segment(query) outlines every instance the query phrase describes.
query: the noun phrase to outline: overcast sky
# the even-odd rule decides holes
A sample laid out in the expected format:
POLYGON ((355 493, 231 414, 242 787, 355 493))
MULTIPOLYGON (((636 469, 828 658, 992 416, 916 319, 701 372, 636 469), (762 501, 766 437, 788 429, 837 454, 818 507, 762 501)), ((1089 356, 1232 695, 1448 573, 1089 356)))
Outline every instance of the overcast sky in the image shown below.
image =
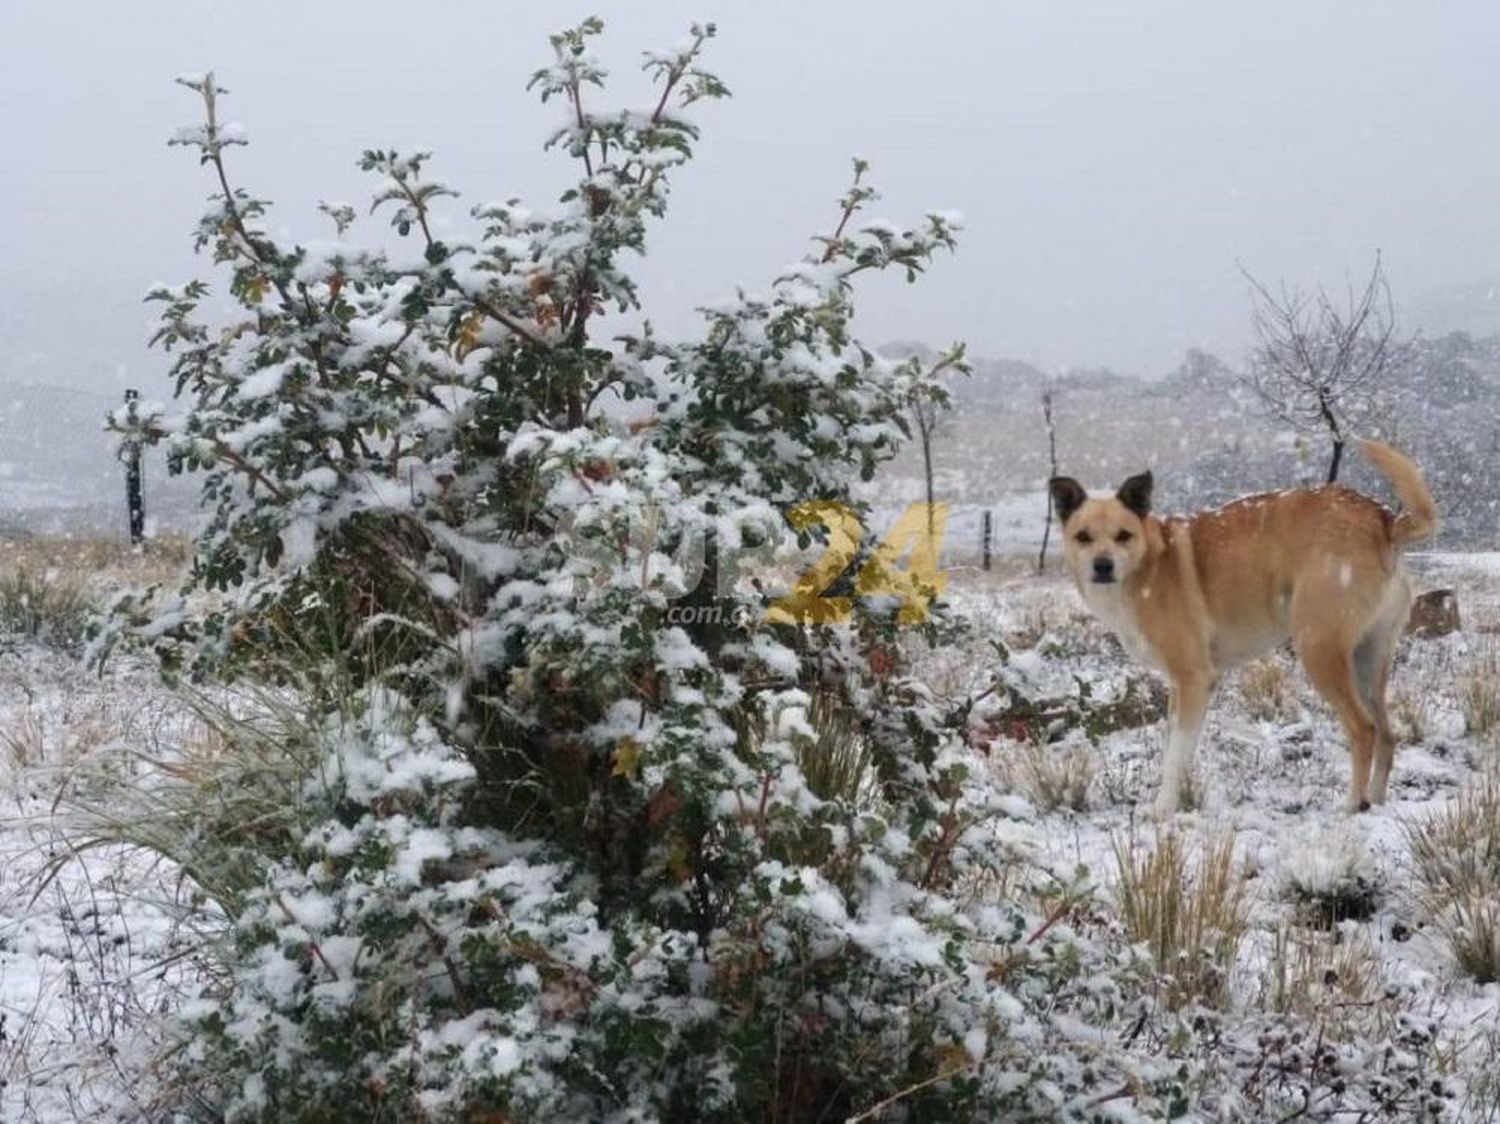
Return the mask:
POLYGON ((853 154, 869 157, 884 197, 876 212, 900 219, 934 207, 961 210, 968 223, 957 258, 939 261, 924 284, 877 283, 861 305, 865 338, 967 339, 977 354, 1026 358, 1052 369, 1101 365, 1159 375, 1196 344, 1239 358, 1246 337, 1246 293, 1236 262, 1267 278, 1339 284, 1382 250, 1398 303, 1421 310, 1435 291, 1500 278, 1500 159, 1494 119, 1500 85, 1500 3, 1464 0, 1435 5, 1319 0, 950 3, 906 0, 637 0, 621 3, 191 2, 56 2, 0 5, 0 379, 114 386, 124 379, 164 394, 163 361, 145 350, 147 285, 209 272, 191 257, 187 238, 210 184, 190 155, 163 142, 198 109, 173 76, 212 67, 231 90, 226 115, 247 127, 252 147, 231 153, 238 182, 279 204, 273 218, 293 239, 328 236, 315 202, 368 196, 354 162, 362 146, 429 146, 436 170, 471 202, 514 194, 549 203, 572 171, 538 145, 560 110, 539 106, 523 85, 547 54, 546 32, 593 11, 605 17, 613 101, 648 102, 638 51, 677 40, 692 19, 715 19, 721 32, 706 61, 734 90, 732 100, 702 110, 699 158, 677 176, 672 210, 641 273, 652 318, 670 335, 691 329, 693 306, 769 277, 806 250, 805 236, 827 229, 853 154))

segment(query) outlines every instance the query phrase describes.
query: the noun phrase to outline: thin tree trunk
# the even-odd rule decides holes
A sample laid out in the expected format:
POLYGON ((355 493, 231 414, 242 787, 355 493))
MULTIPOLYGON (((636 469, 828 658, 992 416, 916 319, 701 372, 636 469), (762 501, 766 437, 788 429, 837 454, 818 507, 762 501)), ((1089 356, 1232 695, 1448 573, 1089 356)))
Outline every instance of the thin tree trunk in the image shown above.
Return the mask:
POLYGON ((1337 481, 1344 448, 1344 440, 1336 438, 1333 443, 1333 450, 1326 483, 1333 483, 1337 481))
POLYGON ((1333 450, 1327 480, 1329 484, 1336 482, 1341 462, 1344 445, 1343 435, 1336 416, 1326 395, 1320 391, 1318 398, 1319 409, 1332 438, 1333 450))
MULTIPOLYGON (((1043 392, 1042 399, 1043 412, 1048 436, 1050 476, 1055 478, 1058 474, 1056 443, 1056 436, 1052 410, 1053 400, 1052 392, 1048 390, 1043 392)), ((1037 563, 1037 574, 1044 573, 1046 556, 1054 513, 1050 486, 1047 490, 1047 508, 1044 526, 1044 533, 1037 563)))
POLYGON ((935 536, 934 508, 934 480, 932 454, 931 427, 925 418, 919 418, 919 430, 921 437, 923 454, 926 496, 926 513, 928 537, 929 543, 935 536))

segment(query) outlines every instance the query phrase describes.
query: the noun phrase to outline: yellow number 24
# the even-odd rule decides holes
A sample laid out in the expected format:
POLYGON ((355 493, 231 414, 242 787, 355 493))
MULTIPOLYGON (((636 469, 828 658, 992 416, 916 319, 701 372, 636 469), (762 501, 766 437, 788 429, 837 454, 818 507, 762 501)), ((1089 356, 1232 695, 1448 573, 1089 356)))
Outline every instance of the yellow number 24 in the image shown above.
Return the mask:
MULTIPOLYGON (((897 596, 902 601, 897 620, 905 625, 925 622, 932 600, 946 590, 946 576, 937 567, 948 516, 947 503, 909 505, 860 569, 855 586, 860 596, 897 596), (904 569, 899 564, 908 551, 911 559, 904 569)), ((858 516, 848 506, 831 501, 807 501, 788 512, 788 522, 799 531, 820 524, 828 530, 828 540, 822 555, 796 582, 791 593, 770 605, 766 619, 771 623, 831 623, 847 619, 853 606, 850 597, 824 597, 824 593, 857 557, 862 530, 858 516)))

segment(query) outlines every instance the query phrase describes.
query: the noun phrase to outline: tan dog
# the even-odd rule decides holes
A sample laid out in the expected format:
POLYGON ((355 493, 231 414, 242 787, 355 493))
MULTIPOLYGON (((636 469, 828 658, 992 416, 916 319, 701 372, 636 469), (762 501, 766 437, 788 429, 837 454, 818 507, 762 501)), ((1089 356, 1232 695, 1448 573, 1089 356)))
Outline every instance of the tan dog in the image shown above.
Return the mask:
POLYGON ((1349 809, 1356 812, 1385 799, 1394 748, 1384 700, 1395 649, 1408 615, 1412 591, 1402 563, 1402 546, 1432 536, 1438 524, 1437 510, 1416 464, 1386 444, 1365 440, 1361 450, 1390 481, 1405 510, 1400 514, 1342 485, 1248 496, 1211 511, 1163 519, 1150 514, 1152 474, 1130 477, 1110 499, 1089 498, 1075 479, 1060 477, 1049 482, 1053 503, 1063 527, 1067 566, 1088 606, 1114 631, 1131 654, 1165 673, 1170 682, 1169 735, 1156 811, 1167 816, 1178 809, 1182 787, 1213 690, 1223 672, 1291 640, 1313 684, 1339 715, 1350 745, 1352 764, 1349 809))

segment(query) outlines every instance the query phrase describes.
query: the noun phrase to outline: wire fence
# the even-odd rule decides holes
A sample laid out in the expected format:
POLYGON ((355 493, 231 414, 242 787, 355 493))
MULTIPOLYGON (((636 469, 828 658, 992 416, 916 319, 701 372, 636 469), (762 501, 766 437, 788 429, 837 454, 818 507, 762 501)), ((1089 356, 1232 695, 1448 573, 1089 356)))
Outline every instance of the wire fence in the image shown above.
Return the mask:
MULTIPOLYGON (((1041 549, 1048 512, 1045 493, 1035 496, 1008 496, 990 505, 975 503, 947 503, 947 518, 940 534, 938 561, 940 569, 973 568, 989 570, 1003 560, 1025 557, 1034 562, 1041 549)), ((911 505, 877 501, 872 506, 869 529, 884 539, 911 505)))

